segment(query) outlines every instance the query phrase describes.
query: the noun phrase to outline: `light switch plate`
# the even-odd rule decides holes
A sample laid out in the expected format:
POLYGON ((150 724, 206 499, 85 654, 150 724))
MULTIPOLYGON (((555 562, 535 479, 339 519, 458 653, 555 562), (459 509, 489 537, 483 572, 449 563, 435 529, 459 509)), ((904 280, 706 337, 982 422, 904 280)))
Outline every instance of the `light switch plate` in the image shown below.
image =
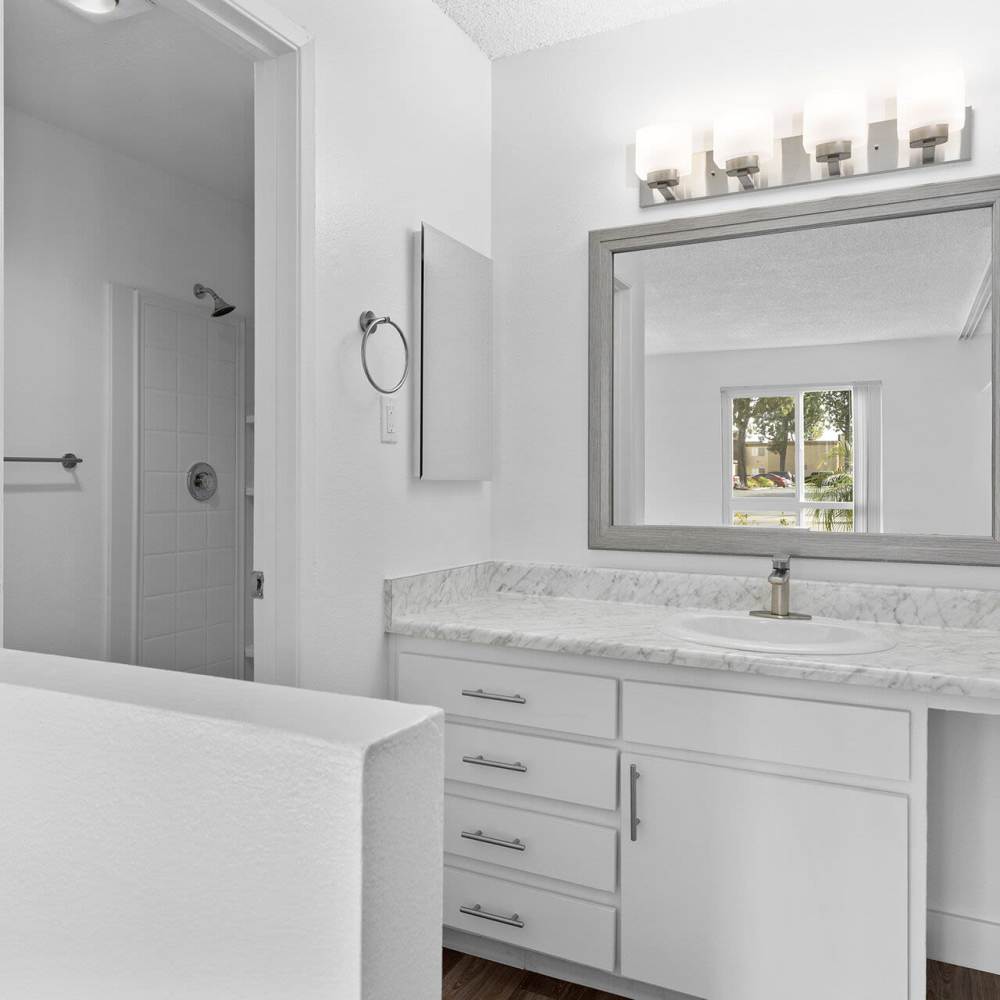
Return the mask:
POLYGON ((399 406, 397 400, 390 396, 382 395, 380 399, 380 410, 381 442, 385 444, 397 444, 399 437, 399 406))

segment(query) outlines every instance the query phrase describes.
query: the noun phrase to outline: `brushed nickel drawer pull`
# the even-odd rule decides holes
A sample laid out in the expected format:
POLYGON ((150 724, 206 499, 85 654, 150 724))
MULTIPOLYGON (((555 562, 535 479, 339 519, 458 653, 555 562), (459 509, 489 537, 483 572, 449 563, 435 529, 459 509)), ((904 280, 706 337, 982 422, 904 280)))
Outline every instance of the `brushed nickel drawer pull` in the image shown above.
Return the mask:
POLYGON ((465 763, 523 773, 527 772, 527 767, 519 761, 513 763, 488 759, 481 754, 476 756, 468 755, 462 756, 462 762, 465 763))
POLYGON ((510 841, 485 835, 482 830, 476 830, 474 831, 461 831, 461 838, 470 840, 489 845, 501 847, 523 852, 526 848, 526 844, 518 838, 510 841))
POLYGON ((630 768, 630 840, 635 843, 637 839, 638 827, 641 821, 638 817, 637 812, 637 783, 640 776, 637 765, 631 763, 630 768))
POLYGON ((459 911, 463 914, 491 921, 518 928, 522 928, 525 926, 524 921, 519 918, 519 914, 515 913, 509 917, 496 914, 483 910, 480 904, 472 906, 461 906, 459 911))
POLYGON ((518 694, 510 695, 488 692, 481 688, 479 689, 463 689, 461 693, 464 697, 476 698, 486 700, 490 700, 514 704, 526 705, 526 699, 522 696, 518 694))

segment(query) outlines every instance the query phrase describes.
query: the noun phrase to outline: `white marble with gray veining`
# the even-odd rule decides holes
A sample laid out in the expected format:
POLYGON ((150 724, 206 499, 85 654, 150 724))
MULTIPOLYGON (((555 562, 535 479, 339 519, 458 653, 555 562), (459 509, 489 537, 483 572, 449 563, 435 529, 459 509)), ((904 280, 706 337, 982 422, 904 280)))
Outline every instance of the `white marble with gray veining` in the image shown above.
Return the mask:
POLYGON ((587 569, 526 564, 486 563, 386 582, 386 629, 393 634, 714 669, 726 671, 980 698, 1000 698, 1000 592, 801 582, 794 583, 794 608, 820 616, 872 623, 870 628, 890 630, 896 647, 885 652, 855 655, 795 655, 734 651, 681 642, 666 631, 667 619, 678 609, 744 610, 762 605, 768 588, 755 578, 587 569))

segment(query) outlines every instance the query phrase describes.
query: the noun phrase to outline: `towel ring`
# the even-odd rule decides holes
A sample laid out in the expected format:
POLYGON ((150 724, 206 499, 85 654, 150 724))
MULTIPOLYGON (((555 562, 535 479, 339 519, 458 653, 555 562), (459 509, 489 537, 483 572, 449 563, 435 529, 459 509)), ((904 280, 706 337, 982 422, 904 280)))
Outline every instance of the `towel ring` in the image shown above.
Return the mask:
POLYGON ((397 392, 404 384, 408 373, 409 361, 409 350, 407 340, 402 330, 389 316, 378 317, 370 310, 361 314, 359 324, 363 334, 361 349, 361 356, 364 373, 369 382, 377 392, 387 395, 397 392), (374 331, 383 324, 391 326, 397 331, 402 342, 404 351, 404 363, 403 372, 397 384, 391 388, 384 388, 376 382, 371 373, 367 361, 367 346, 369 338, 374 331))

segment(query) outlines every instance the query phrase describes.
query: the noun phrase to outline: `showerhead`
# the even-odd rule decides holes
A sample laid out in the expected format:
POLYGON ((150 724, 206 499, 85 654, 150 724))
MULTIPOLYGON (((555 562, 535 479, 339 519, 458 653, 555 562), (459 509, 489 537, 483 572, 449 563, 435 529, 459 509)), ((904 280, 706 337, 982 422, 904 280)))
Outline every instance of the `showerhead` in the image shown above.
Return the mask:
POLYGON ((194 287, 193 291, 196 298, 201 299, 207 295, 212 297, 213 303, 212 317, 216 318, 224 316, 234 311, 235 306, 231 305, 224 300, 212 289, 198 282, 194 287))

